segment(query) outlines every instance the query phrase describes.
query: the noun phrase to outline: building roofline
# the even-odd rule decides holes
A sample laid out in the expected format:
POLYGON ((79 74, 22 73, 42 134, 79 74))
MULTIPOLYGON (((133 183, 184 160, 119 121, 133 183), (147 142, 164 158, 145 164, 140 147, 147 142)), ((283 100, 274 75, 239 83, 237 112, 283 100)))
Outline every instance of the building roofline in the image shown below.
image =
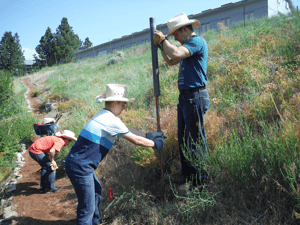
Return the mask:
MULTIPOLYGON (((243 5, 248 2, 260 1, 258 0, 241 0, 241 1, 226 3, 228 4, 224 4, 219 7, 205 10, 199 13, 195 14, 188 15, 188 16, 190 19, 201 16, 209 14, 214 13, 217 11, 219 11, 227 8, 230 7, 236 6, 243 5)), ((140 33, 144 33, 149 30, 150 32, 150 28, 146 28, 141 31, 135 32, 131 34, 125 35, 119 38, 116 38, 110 41, 91 47, 87 49, 82 50, 75 53, 73 54, 77 55, 75 54, 91 51, 93 51, 96 47, 98 50, 99 46, 101 49, 101 46, 105 46, 110 43, 112 44, 113 43, 125 38, 130 38, 135 35, 139 35, 140 33)), ((167 23, 163 23, 155 26, 162 28, 167 26, 167 23)), ((289 2, 291 8, 294 8, 294 6, 291 0, 287 0, 285 1, 289 2)))

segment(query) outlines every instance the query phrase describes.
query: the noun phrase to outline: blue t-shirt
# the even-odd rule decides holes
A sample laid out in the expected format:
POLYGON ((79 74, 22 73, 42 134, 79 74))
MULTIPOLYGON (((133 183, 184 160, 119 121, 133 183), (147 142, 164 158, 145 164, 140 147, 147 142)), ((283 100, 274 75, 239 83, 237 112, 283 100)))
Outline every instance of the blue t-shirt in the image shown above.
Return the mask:
POLYGON ((198 35, 194 35, 188 42, 183 45, 185 47, 190 51, 191 56, 184 59, 180 60, 180 64, 178 78, 178 86, 179 90, 184 90, 199 87, 203 87, 207 85, 207 65, 208 49, 206 41, 202 37, 198 35))
POLYGON ((101 161, 106 155, 112 147, 116 139, 117 135, 125 134, 129 132, 129 131, 125 124, 117 117, 110 111, 106 109, 103 109, 93 117, 85 126, 82 130, 78 138, 78 139, 72 147, 68 155, 65 160, 65 165, 66 169, 80 175, 87 175, 94 172, 94 171, 98 166, 101 161))

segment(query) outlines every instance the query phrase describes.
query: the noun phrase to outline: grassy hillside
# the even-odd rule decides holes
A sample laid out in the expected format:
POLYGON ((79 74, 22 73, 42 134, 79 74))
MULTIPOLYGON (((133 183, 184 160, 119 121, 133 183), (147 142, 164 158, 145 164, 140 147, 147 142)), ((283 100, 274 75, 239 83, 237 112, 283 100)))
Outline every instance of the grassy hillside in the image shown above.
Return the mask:
MULTIPOLYGON (((24 97, 24 93, 26 92, 26 88, 19 82, 14 82, 13 78, 13 74, 8 72, 0 71, 0 182, 9 176, 15 167, 15 163, 16 157, 15 152, 20 151, 19 141, 30 141, 31 136, 34 131, 29 128, 31 128, 34 120, 33 116, 29 114, 26 101, 24 97)), ((0 193, 0 198, 2 197, 2 193, 0 193)))
MULTIPOLYGON (((219 23, 219 32, 210 31, 203 35, 209 45, 208 80, 208 88, 211 99, 210 108, 206 115, 206 128, 209 147, 209 158, 206 166, 210 177, 209 182, 202 194, 186 197, 186 186, 174 186, 172 182, 180 171, 179 157, 176 136, 177 75, 178 67, 168 67, 159 54, 161 94, 160 98, 162 131, 168 136, 163 153, 165 176, 166 202, 162 196, 159 162, 159 156, 151 149, 136 147, 122 139, 118 139, 112 150, 98 168, 97 174, 103 187, 102 215, 108 223, 120 224, 286 224, 296 222, 300 212, 300 172, 299 168, 300 114, 300 15, 296 13, 290 15, 249 21, 244 28, 244 23, 235 25, 231 30, 219 23), (109 199, 109 188, 113 189, 115 196, 114 200, 109 199)), ((95 96, 105 92, 106 83, 120 83, 129 85, 129 96, 136 99, 136 106, 129 106, 120 118, 129 126, 147 132, 154 131, 156 127, 155 118, 155 106, 153 94, 151 52, 149 44, 124 51, 125 56, 118 63, 110 64, 109 60, 113 55, 83 60, 79 62, 60 65, 47 81, 52 89, 39 92, 45 102, 59 102, 59 109, 64 115, 60 123, 60 129, 70 129, 78 135, 87 121, 105 105, 95 103, 95 96)), ((58 154, 62 162, 69 149, 64 149, 63 153, 58 154)))

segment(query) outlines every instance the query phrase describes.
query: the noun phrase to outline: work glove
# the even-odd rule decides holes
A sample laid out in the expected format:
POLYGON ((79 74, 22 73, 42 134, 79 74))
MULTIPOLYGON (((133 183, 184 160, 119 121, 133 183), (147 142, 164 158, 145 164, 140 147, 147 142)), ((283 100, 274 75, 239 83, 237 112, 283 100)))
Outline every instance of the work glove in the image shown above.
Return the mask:
POLYGON ((167 40, 167 36, 164 35, 161 31, 157 30, 154 32, 153 39, 154 44, 156 44, 161 50, 162 48, 162 44, 164 40, 167 40))
POLYGON ((163 137, 164 135, 162 131, 156 131, 152 133, 146 133, 146 138, 149 139, 153 140, 158 137, 163 137))
POLYGON ((163 137, 159 137, 153 140, 155 144, 155 148, 154 146, 153 149, 156 153, 157 152, 163 148, 165 143, 164 139, 163 137))

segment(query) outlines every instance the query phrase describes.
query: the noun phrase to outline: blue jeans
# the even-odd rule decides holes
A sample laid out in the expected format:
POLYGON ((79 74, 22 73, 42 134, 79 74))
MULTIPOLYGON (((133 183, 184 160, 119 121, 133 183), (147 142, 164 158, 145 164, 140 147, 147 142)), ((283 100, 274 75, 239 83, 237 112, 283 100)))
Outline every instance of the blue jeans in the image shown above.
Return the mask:
POLYGON ((101 200, 101 196, 102 190, 101 185, 95 174, 95 173, 90 174, 86 176, 81 176, 73 173, 73 171, 69 170, 66 164, 66 172, 71 182, 74 187, 78 200, 77 212, 77 216, 76 225, 92 225, 101 223, 100 216, 99 208, 99 204, 101 200))
POLYGON ((37 163, 38 162, 41 167, 42 167, 41 174, 40 188, 41 190, 50 189, 54 189, 55 187, 54 183, 55 181, 56 175, 56 171, 51 169, 51 163, 47 156, 44 153, 38 154, 33 153, 29 152, 29 154, 33 160, 34 159, 37 163))
POLYGON ((193 180, 193 185, 195 186, 206 182, 206 172, 202 168, 203 163, 205 163, 207 155, 207 144, 205 130, 204 126, 205 114, 209 107, 209 100, 210 102, 208 91, 206 89, 186 95, 179 94, 179 104, 177 105, 178 121, 178 134, 179 148, 181 160, 182 168, 183 175, 193 180), (193 159, 198 162, 197 165, 190 162, 190 160, 185 157, 183 153, 185 151, 190 156, 188 157, 193 159))

